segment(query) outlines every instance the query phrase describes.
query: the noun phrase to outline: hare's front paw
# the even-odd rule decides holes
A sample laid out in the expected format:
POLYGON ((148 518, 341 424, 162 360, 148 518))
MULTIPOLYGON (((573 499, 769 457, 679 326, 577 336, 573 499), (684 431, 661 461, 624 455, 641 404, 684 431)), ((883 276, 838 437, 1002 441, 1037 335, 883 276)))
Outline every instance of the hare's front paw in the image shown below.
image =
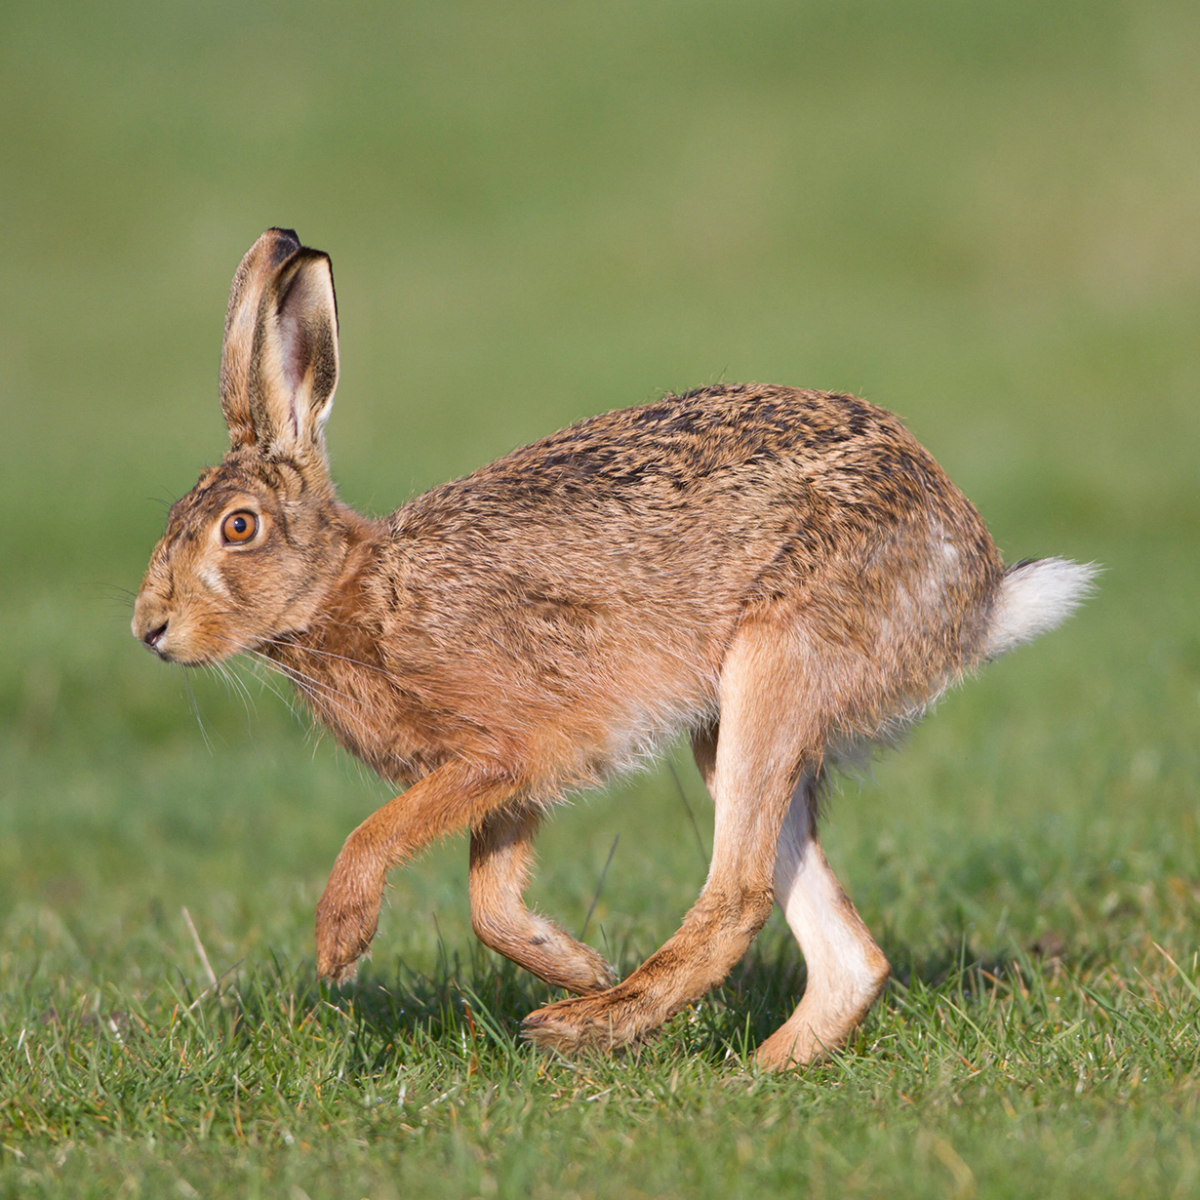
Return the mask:
POLYGON ((320 976, 327 976, 340 985, 355 977, 357 960, 367 953, 376 930, 383 887, 366 888, 349 886, 336 865, 317 909, 316 920, 317 969, 320 976))

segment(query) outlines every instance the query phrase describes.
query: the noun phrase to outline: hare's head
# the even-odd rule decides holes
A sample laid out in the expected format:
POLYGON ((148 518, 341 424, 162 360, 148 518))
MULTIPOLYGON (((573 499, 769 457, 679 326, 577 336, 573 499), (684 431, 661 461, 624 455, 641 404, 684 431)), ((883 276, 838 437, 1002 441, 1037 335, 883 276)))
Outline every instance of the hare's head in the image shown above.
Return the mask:
POLYGON ((248 251, 234 278, 226 321, 220 378, 221 406, 231 435, 230 449, 221 465, 206 470, 193 490, 171 508, 166 533, 155 548, 137 598, 132 626, 134 635, 163 658, 189 665, 207 664, 307 628, 346 558, 346 510, 338 504, 329 474, 323 436, 338 377, 337 314, 330 259, 323 253, 301 246, 293 231, 270 229, 248 251))

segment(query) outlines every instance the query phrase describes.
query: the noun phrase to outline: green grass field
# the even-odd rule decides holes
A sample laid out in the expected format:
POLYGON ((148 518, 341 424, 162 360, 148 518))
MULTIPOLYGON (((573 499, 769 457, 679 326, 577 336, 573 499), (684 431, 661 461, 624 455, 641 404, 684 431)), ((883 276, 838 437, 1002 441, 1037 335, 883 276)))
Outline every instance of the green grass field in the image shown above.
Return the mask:
MULTIPOLYGON (((1200 8, 1183 0, 742 2, 446 3, 39 5, 19 0, 0 9, 0 630, 0 1196, 543 1197, 1176 1196, 1200 1195, 1200 169, 1200 8), (416 492, 584 415, 724 378, 851 390, 900 413, 984 514, 1009 559, 1052 553, 1105 564, 1099 595, 1066 626, 950 695, 901 751, 837 787, 826 824, 828 854, 893 963, 896 979, 854 1043, 828 1065, 786 1078, 756 1075, 751 1056, 803 989, 803 965, 777 916, 728 983, 635 1057, 569 1063, 538 1056, 518 1040, 518 1022, 548 991, 479 949, 469 929, 462 839, 396 873, 372 960, 352 990, 315 984, 312 911, 343 837, 389 793, 251 675, 243 689, 158 664, 129 638, 130 600, 169 503, 225 448, 215 379, 225 299, 240 254, 273 223, 332 253, 339 289, 344 373, 328 437, 344 497, 370 512, 388 511, 416 492)), ((587 936, 628 971, 670 934, 704 881, 712 812, 683 752, 666 767, 561 811, 542 837, 534 900, 577 932, 595 901, 587 936)))

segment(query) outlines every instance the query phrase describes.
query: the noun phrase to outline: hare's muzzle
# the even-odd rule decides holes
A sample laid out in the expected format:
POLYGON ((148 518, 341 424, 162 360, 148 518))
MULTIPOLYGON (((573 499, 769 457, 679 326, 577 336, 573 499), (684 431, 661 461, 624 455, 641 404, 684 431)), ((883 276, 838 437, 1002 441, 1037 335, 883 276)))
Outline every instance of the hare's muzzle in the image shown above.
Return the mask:
POLYGON ((144 592, 138 596, 131 625, 133 636, 158 655, 164 656, 165 644, 169 623, 169 618, 161 604, 144 592))

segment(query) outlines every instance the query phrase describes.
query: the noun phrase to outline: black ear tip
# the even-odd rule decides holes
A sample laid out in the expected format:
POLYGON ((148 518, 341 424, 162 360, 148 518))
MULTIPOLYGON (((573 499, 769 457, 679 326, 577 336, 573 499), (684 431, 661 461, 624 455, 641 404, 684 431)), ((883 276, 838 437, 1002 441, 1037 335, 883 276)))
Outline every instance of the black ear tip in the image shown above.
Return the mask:
POLYGON ((294 230, 272 227, 265 232, 256 245, 266 243, 267 253, 267 261, 272 269, 280 267, 303 248, 294 230))
POLYGON ((294 230, 278 227, 271 227, 264 236, 275 235, 272 239, 271 258, 274 265, 278 266, 302 248, 300 240, 294 230))

